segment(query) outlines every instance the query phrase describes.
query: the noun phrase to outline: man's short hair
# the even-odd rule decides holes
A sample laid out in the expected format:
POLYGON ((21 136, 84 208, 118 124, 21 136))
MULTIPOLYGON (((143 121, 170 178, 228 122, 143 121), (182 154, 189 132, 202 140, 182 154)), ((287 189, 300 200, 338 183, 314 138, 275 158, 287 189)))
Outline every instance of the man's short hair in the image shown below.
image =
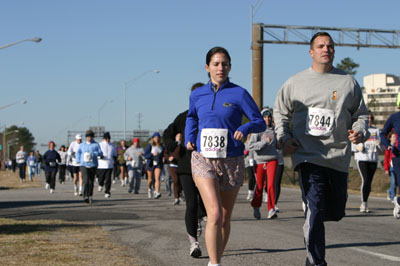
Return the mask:
POLYGON ((318 33, 314 34, 310 41, 310 49, 314 48, 313 47, 313 44, 315 39, 320 36, 326 36, 330 38, 333 44, 334 44, 333 40, 329 33, 325 32, 316 32, 318 33))

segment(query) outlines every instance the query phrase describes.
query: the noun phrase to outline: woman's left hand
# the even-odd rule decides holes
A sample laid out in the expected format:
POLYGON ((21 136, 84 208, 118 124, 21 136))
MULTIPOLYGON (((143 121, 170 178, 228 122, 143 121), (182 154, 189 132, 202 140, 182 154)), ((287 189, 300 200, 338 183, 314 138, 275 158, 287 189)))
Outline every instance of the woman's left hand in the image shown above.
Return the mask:
POLYGON ((244 135, 243 134, 241 131, 235 131, 234 135, 234 139, 239 140, 239 141, 243 140, 244 135))

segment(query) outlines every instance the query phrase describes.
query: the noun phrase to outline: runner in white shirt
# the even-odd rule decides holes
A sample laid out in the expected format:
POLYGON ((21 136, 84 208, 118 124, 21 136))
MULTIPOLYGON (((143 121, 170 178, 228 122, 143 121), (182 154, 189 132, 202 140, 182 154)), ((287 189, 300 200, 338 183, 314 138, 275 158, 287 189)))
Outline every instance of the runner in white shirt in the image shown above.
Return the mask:
POLYGON ((81 134, 77 134, 75 138, 77 139, 71 143, 68 150, 68 157, 69 155, 71 161, 70 165, 72 166, 73 172, 74 178, 73 176, 74 190, 74 195, 77 196, 78 194, 78 179, 79 181, 79 194, 81 197, 82 193, 82 176, 80 172, 80 167, 79 163, 76 162, 76 153, 82 141, 82 137, 81 134))
POLYGON ((114 144, 110 142, 111 137, 109 132, 105 132, 103 138, 105 139, 99 144, 101 149, 104 157, 98 160, 98 164, 97 173, 99 187, 98 188, 99 193, 103 190, 103 186, 105 186, 105 197, 108 198, 111 196, 111 182, 112 184, 111 176, 113 169, 114 161, 117 156, 117 152, 114 144))

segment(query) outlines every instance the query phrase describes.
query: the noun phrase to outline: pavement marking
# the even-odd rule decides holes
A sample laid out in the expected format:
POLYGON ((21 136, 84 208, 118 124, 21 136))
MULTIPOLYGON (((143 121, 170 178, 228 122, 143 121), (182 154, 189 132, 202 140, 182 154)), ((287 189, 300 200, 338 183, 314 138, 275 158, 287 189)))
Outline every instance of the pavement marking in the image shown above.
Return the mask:
POLYGON ((373 252, 364 250, 359 248, 353 247, 351 247, 351 249, 367 254, 375 256, 380 258, 383 259, 396 262, 400 262, 400 257, 398 257, 387 255, 380 253, 373 252))

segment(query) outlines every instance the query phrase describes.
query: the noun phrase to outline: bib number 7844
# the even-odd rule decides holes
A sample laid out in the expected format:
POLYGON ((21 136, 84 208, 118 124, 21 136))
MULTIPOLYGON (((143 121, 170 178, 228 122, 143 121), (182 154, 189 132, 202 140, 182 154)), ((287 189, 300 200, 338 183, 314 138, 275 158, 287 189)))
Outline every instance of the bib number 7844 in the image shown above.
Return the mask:
POLYGON ((306 132, 304 132, 308 135, 317 136, 330 136, 333 130, 334 122, 334 114, 333 110, 321 108, 309 108, 308 113, 306 127, 306 132))

